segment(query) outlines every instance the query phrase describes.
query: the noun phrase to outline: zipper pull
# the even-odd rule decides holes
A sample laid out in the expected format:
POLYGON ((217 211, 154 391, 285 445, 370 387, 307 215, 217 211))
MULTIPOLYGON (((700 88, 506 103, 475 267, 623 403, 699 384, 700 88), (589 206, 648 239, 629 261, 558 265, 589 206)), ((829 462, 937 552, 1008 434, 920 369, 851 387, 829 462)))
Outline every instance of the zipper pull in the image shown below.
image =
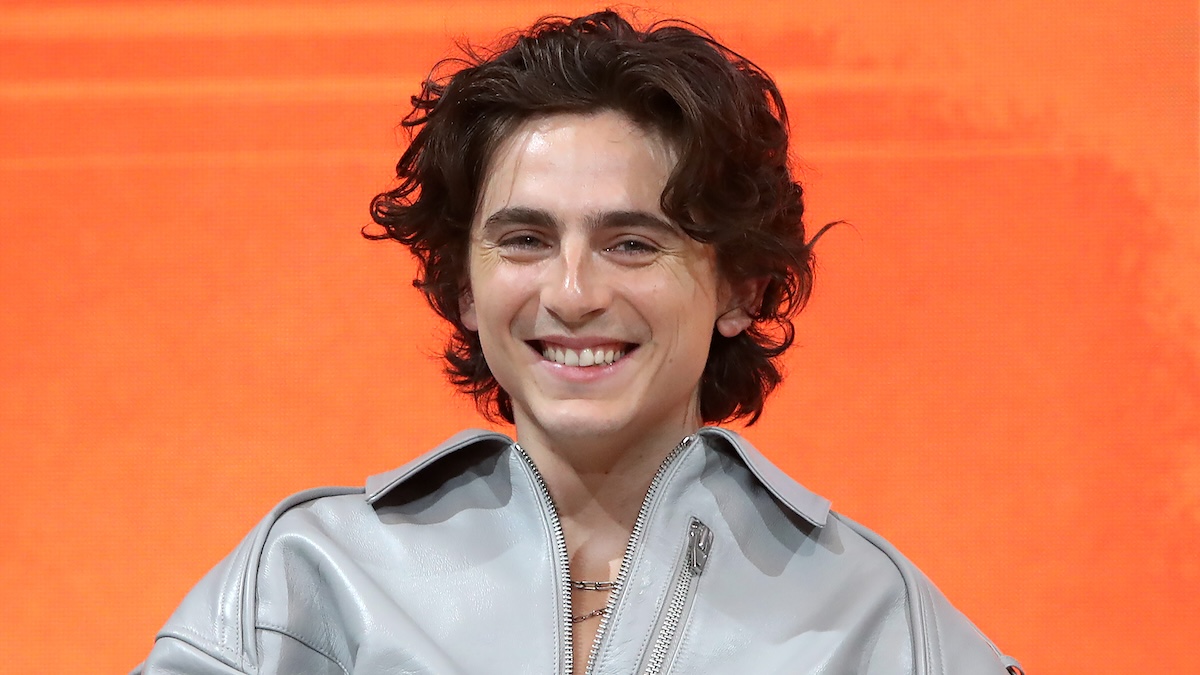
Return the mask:
POLYGON ((693 576, 699 576, 703 571, 711 551, 713 536, 711 530, 698 519, 693 517, 690 523, 688 532, 689 546, 688 562, 693 576))

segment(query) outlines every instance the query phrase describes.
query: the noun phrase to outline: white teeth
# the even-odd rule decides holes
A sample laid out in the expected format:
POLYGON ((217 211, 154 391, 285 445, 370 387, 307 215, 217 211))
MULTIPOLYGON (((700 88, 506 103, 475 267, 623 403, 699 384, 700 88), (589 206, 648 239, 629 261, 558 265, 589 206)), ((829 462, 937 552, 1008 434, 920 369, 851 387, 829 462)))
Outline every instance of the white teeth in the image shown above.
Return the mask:
POLYGON ((585 348, 579 351, 557 347, 546 346, 543 350, 542 355, 545 359, 568 366, 581 367, 608 365, 621 358, 625 353, 620 350, 608 350, 585 348))

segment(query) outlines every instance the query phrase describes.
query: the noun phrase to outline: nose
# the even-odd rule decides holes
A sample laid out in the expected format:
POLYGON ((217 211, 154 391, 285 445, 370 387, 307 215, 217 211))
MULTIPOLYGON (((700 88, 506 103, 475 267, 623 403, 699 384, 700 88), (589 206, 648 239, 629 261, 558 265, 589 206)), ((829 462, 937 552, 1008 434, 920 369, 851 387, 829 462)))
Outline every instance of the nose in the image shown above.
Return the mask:
POLYGON ((595 257, 586 242, 570 238, 562 240, 558 253, 550 262, 543 280, 541 295, 542 307, 564 325, 575 326, 585 323, 603 312, 611 301, 611 288, 605 277, 601 262, 595 257))

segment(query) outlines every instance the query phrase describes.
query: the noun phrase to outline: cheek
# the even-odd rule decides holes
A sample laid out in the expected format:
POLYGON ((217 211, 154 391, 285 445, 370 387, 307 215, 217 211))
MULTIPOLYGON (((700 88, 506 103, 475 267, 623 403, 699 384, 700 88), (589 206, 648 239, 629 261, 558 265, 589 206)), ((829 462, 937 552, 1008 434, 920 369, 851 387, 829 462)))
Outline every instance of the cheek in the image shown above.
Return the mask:
MULTIPOLYGON (((507 265, 491 268, 490 272, 472 276, 473 289, 469 310, 475 325, 471 329, 478 332, 486 344, 488 337, 506 335, 516 329, 528 328, 524 325, 529 323, 536 312, 536 285, 532 283, 527 270, 507 265)), ((464 313, 464 323, 467 317, 464 313)))
POLYGON ((660 267, 660 279, 671 284, 673 292, 687 298, 687 302, 695 303, 716 304, 718 300, 719 275, 713 254, 702 245, 696 244, 673 255, 663 257, 656 265, 660 267))
POLYGON ((504 298, 504 293, 496 293, 499 257, 494 251, 481 246, 476 242, 471 245, 468 273, 469 292, 460 297, 460 312, 463 323, 471 331, 479 332, 482 324, 486 332, 489 314, 493 313, 497 300, 504 298))

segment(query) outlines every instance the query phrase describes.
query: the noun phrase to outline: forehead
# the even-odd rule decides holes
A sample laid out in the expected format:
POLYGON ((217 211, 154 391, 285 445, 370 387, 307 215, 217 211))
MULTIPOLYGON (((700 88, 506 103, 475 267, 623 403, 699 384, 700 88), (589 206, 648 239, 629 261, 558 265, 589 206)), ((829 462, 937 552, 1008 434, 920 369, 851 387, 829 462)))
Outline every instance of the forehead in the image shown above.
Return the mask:
POLYGON ((609 110, 590 114, 558 114, 536 117, 523 121, 496 146, 483 181, 476 223, 498 209, 515 206, 527 206, 563 213, 612 210, 650 210, 658 214, 661 195, 676 161, 676 151, 662 134, 638 125, 621 113, 609 110))

